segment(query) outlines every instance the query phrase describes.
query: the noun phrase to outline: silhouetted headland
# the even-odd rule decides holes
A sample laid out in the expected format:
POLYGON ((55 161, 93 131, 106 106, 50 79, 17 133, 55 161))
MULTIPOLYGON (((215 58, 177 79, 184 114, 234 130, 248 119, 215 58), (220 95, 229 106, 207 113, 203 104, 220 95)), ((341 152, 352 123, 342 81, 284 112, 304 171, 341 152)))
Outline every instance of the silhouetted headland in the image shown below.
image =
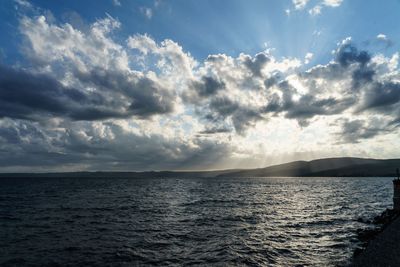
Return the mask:
POLYGON ((365 267, 372 266, 376 267, 379 266, 400 266, 400 254, 398 250, 400 242, 400 177, 399 170, 397 167, 397 179, 393 179, 393 209, 387 209, 379 216, 375 217, 373 223, 379 227, 375 229, 360 230, 358 234, 359 238, 364 244, 364 249, 355 251, 354 259, 350 266, 361 266, 365 267))
POLYGON ((298 161, 261 168, 253 169, 234 169, 210 171, 154 171, 132 172, 111 172, 107 171, 69 172, 35 173, 1 173, 0 177, 65 177, 100 178, 104 177, 137 178, 163 178, 174 177, 178 178, 191 177, 203 177, 207 178, 230 177, 391 177, 394 175, 393 170, 400 165, 400 159, 369 159, 361 158, 344 157, 340 158, 328 158, 309 161, 298 161))

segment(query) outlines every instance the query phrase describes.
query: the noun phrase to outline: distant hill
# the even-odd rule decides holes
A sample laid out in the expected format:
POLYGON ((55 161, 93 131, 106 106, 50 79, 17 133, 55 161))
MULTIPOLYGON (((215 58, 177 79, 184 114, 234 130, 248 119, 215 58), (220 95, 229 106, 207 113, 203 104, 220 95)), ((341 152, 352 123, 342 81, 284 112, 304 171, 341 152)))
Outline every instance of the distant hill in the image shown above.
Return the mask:
POLYGON ((244 170, 236 169, 213 171, 158 171, 136 172, 71 172, 49 173, 0 173, 0 177, 42 177, 55 178, 59 177, 84 178, 108 178, 112 177, 117 178, 163 178, 174 177, 178 178, 201 177, 207 178, 230 177, 299 177, 303 176, 308 177, 338 177, 342 176, 347 177, 394 177, 396 173, 396 168, 400 168, 400 159, 389 159, 383 160, 346 157, 340 158, 328 158, 309 161, 298 161, 256 169, 246 169, 244 170))
POLYGON ((395 176, 397 167, 400 167, 400 159, 395 159, 381 160, 345 157, 347 158, 329 158, 310 161, 298 161, 257 169, 247 170, 243 170, 235 172, 231 172, 228 174, 221 174, 217 177, 229 176, 236 177, 264 177, 279 176, 283 177, 298 176, 322 176, 320 177, 337 176, 355 177, 358 176, 364 177, 371 176, 395 176))
POLYGON ((240 171, 237 169, 232 169, 228 170, 208 171, 155 171, 133 172, 111 172, 107 171, 79 172, 63 172, 41 173, 0 173, 0 178, 14 178, 12 177, 19 178, 77 178, 140 178, 171 178, 178 177, 182 178, 197 177, 202 178, 213 177, 217 177, 218 175, 240 171))

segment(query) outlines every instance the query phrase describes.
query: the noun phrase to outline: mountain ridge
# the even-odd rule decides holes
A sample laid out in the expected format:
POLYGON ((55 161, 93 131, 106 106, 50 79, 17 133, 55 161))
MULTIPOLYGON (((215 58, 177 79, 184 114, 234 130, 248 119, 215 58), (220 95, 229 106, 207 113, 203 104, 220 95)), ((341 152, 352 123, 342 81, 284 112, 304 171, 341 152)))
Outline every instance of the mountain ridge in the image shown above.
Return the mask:
MULTIPOLYGON (((394 176, 396 173, 396 168, 400 166, 400 159, 379 159, 363 158, 343 157, 341 158, 328 158, 309 161, 296 161, 257 169, 237 171, 229 173, 229 176, 240 177, 262 177, 281 176, 285 177, 310 176, 348 176, 353 177, 360 176, 364 177, 373 176, 394 176)), ((226 176, 226 174, 222 174, 217 176, 220 177, 226 176)))
POLYGON ((323 177, 335 176, 358 177, 374 177, 378 176, 387 177, 394 177, 396 173, 396 168, 400 167, 400 159, 380 159, 347 157, 338 157, 336 158, 325 158, 308 161, 304 161, 300 160, 261 168, 249 169, 232 169, 204 171, 139 171, 90 171, 68 172, 27 173, 0 173, 0 178, 25 177, 62 178, 60 177, 83 178, 109 178, 113 177, 118 178, 181 178, 179 177, 187 178, 191 177, 208 178, 235 177, 314 177, 318 176, 323 177))

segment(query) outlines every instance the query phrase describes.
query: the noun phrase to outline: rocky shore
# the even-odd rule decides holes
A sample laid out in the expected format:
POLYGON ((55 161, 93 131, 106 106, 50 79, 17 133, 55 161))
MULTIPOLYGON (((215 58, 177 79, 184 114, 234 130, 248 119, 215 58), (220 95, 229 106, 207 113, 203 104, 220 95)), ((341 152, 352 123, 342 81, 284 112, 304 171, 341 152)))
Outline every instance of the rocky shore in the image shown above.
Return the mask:
POLYGON ((358 231, 358 238, 363 244, 362 248, 358 249, 355 251, 353 260, 350 266, 395 266, 400 266, 400 213, 391 209, 386 209, 381 215, 377 216, 371 221, 365 223, 371 223, 377 227, 369 229, 363 229, 358 231))

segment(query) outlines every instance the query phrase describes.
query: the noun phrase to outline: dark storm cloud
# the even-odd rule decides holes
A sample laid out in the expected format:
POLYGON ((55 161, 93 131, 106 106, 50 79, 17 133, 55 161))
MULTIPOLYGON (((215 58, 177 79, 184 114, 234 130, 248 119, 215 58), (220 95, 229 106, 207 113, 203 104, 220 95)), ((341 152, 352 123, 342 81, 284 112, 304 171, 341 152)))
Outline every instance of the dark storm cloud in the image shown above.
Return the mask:
POLYGON ((226 89, 225 82, 220 80, 220 79, 208 76, 203 76, 198 80, 194 80, 190 81, 187 90, 183 92, 181 96, 184 101, 188 103, 197 104, 205 100, 206 101, 213 98, 219 91, 226 89))
MULTIPOLYGON (((279 86, 283 93, 283 98, 276 95, 272 96, 264 111, 267 112, 285 112, 285 117, 302 120, 310 118, 317 115, 330 115, 339 114, 348 109, 354 108, 355 114, 372 109, 384 114, 389 114, 399 109, 398 104, 400 101, 400 84, 391 80, 381 81, 378 74, 377 65, 371 61, 371 55, 366 51, 360 51, 350 43, 347 42, 339 46, 335 54, 335 60, 325 65, 320 65, 298 75, 307 81, 310 88, 315 87, 315 79, 324 79, 327 83, 335 81, 345 81, 349 79, 350 83, 340 88, 342 98, 323 97, 323 93, 317 98, 318 90, 306 95, 301 96, 299 100, 293 101, 291 96, 295 90, 286 83, 282 81, 279 86)), ((354 126, 362 122, 356 121, 353 124, 347 123, 346 127, 354 126)), ((372 133, 370 131, 364 131, 361 135, 366 136, 372 133)))
POLYGON ((390 126, 399 127, 400 127, 400 117, 398 117, 394 119, 389 123, 390 126))
POLYGON ((225 127, 210 127, 212 128, 207 128, 204 130, 199 132, 199 134, 209 135, 223 133, 230 133, 231 131, 231 130, 225 127))
POLYGON ((278 84, 278 82, 282 79, 281 77, 281 73, 277 72, 278 73, 275 73, 269 77, 270 78, 265 79, 264 84, 266 89, 268 89, 273 86, 277 84, 278 84))
POLYGON ((143 117, 170 112, 173 108, 173 103, 172 96, 167 93, 161 93, 153 81, 146 78, 139 79, 135 82, 129 83, 125 80, 121 81, 111 76, 92 76, 93 79, 91 84, 107 87, 110 91, 105 92, 98 90, 94 92, 86 92, 74 88, 66 87, 55 79, 47 75, 39 74, 34 74, 26 71, 0 66, 0 117, 5 117, 32 120, 44 120, 46 116, 67 117, 74 120, 100 120, 110 118, 125 118, 135 115, 143 117))
MULTIPOLYGON (((307 71, 297 74, 301 83, 308 89, 306 93, 301 92, 290 83, 286 74, 278 71, 270 73, 264 81, 264 86, 267 100, 263 107, 256 107, 251 104, 245 105, 239 101, 233 101, 228 95, 222 96, 217 94, 220 83, 215 82, 216 78, 207 83, 205 79, 196 87, 198 94, 204 96, 199 100, 192 102, 203 106, 197 108, 198 114, 219 126, 223 120, 230 119, 237 133, 242 133, 257 121, 268 119, 267 115, 274 116, 281 115, 286 118, 296 120, 302 126, 307 126, 313 118, 320 116, 327 116, 341 114, 347 110, 351 110, 356 113, 374 108, 387 107, 391 111, 396 110, 400 95, 397 84, 389 81, 382 83, 378 74, 379 65, 371 60, 371 55, 366 51, 360 50, 351 43, 351 39, 345 39, 338 47, 334 54, 334 60, 325 65, 318 65, 307 71), (337 86, 338 94, 332 94, 331 86, 337 86), (209 84, 215 86, 205 86, 209 84)), ((253 58, 249 56, 243 56, 242 62, 254 77, 261 76, 261 70, 271 59, 263 53, 259 53, 253 58)), ((207 58, 209 62, 226 60, 222 55, 207 58)), ((229 93, 229 88, 225 88, 224 92, 229 93)), ((243 91, 247 88, 242 86, 243 91)))
POLYGON ((357 89, 366 84, 373 82, 373 79, 376 71, 370 68, 362 67, 353 71, 352 76, 352 83, 353 89, 357 89))
POLYGON ((246 130, 250 127, 257 121, 264 119, 260 111, 250 106, 245 106, 236 101, 232 100, 227 97, 218 97, 211 100, 206 108, 197 109, 197 113, 208 121, 216 125, 224 124, 222 123, 227 120, 231 120, 231 121, 235 130, 238 134, 244 134, 246 130))
POLYGON ((285 112, 289 110, 294 104, 292 98, 293 96, 296 92, 295 88, 290 85, 288 81, 284 80, 285 81, 280 81, 277 85, 277 86, 282 94, 282 96, 280 96, 276 93, 274 93, 270 96, 266 105, 263 109, 262 111, 266 113, 276 113, 285 112))
POLYGON ((350 98, 336 99, 332 97, 322 98, 317 98, 309 94, 300 96, 298 100, 293 100, 293 95, 297 92, 287 81, 283 81, 278 85, 282 93, 281 97, 276 93, 271 95, 266 106, 261 110, 266 113, 276 113, 274 114, 284 113, 285 118, 293 119, 297 119, 300 125, 304 126, 308 125, 307 120, 315 116, 320 115, 333 115, 342 112, 354 104, 354 99, 350 98))
POLYGON ((213 112, 211 117, 218 121, 219 119, 223 120, 229 117, 232 121, 234 127, 237 133, 242 134, 257 121, 264 119, 261 114, 259 110, 255 109, 250 106, 244 106, 226 97, 213 99, 210 104, 210 110, 213 112))
POLYGON ((211 77, 205 76, 203 76, 200 82, 194 82, 193 85, 199 96, 204 97, 210 96, 215 94, 220 90, 224 89, 225 87, 225 83, 221 81, 219 81, 211 77))
POLYGON ((73 155, 75 156, 57 152, 58 149, 52 146, 50 136, 55 135, 51 130, 47 136, 46 131, 36 123, 28 121, 18 121, 6 119, 3 119, 0 128, 0 166, 4 167, 17 166, 38 167, 57 166, 79 162, 82 158, 78 155, 73 155))
POLYGON ((342 67, 346 68, 353 64, 357 64, 352 73, 352 90, 357 90, 361 87, 369 83, 373 82, 373 79, 376 72, 372 66, 368 66, 368 64, 371 60, 370 54, 366 51, 359 51, 356 47, 351 44, 345 44, 340 47, 337 52, 336 56, 336 60, 342 67))
POLYGON ((366 51, 358 51, 358 50, 355 46, 350 43, 346 43, 341 45, 338 49, 336 53, 335 61, 339 63, 342 67, 347 67, 351 64, 356 62, 362 64, 360 65, 364 65, 368 63, 371 59, 371 58, 370 54, 366 51))
POLYGON ((219 97, 212 100, 209 105, 210 110, 214 111, 218 116, 226 117, 231 115, 237 111, 241 108, 239 103, 230 99, 227 97, 219 97))
POLYGON ((258 110, 246 108, 243 108, 238 111, 232 116, 232 121, 235 128, 236 132, 242 135, 244 135, 247 129, 254 126, 255 123, 260 120, 263 120, 264 118, 260 113, 258 110))
POLYGON ((370 139, 374 137, 383 133, 387 133, 389 131, 385 128, 386 124, 379 121, 371 121, 369 122, 365 120, 341 120, 341 129, 339 133, 336 134, 340 136, 342 143, 358 143, 362 141, 360 140, 366 139, 370 139))
POLYGON ((4 66, 0 66, 0 117, 5 117, 29 119, 39 118, 40 113, 44 113, 63 116, 67 115, 68 109, 68 103, 77 103, 82 104, 87 101, 86 95, 75 89, 71 88, 66 88, 61 84, 55 80, 45 75, 36 75, 20 70, 12 69, 4 66))
POLYGON ((371 84, 370 88, 365 92, 365 97, 364 102, 362 106, 362 110, 373 109, 380 109, 384 113, 393 110, 394 106, 400 102, 400 83, 394 82, 376 82, 371 84))
POLYGON ((330 115, 337 114, 342 112, 354 104, 353 99, 343 99, 339 100, 332 97, 320 99, 317 99, 310 95, 303 95, 299 100, 295 102, 291 102, 288 106, 287 112, 285 116, 287 118, 293 118, 306 119, 311 118, 317 115, 330 115))
POLYGON ((376 72, 373 67, 368 65, 371 60, 370 54, 366 51, 360 51, 350 43, 346 43, 341 45, 340 45, 336 52, 334 61, 324 65, 318 65, 305 72, 300 74, 300 77, 308 79, 314 79, 321 78, 330 81, 337 80, 341 80, 349 76, 352 78, 352 88, 347 88, 350 90, 357 90, 361 86, 372 81, 376 72))
POLYGON ((136 115, 142 117, 148 117, 157 114, 163 114, 173 112, 175 95, 164 88, 159 84, 152 80, 146 77, 139 77, 133 76, 129 73, 119 72, 96 68, 87 73, 77 72, 76 77, 86 84, 88 84, 101 89, 109 94, 114 94, 114 97, 119 97, 128 101, 129 101, 129 107, 126 112, 130 115, 136 115))
POLYGON ((256 76, 261 77, 262 75, 261 71, 264 66, 269 62, 272 60, 264 53, 259 53, 253 58, 252 58, 249 56, 246 57, 244 63, 247 68, 251 71, 254 76, 256 76))

